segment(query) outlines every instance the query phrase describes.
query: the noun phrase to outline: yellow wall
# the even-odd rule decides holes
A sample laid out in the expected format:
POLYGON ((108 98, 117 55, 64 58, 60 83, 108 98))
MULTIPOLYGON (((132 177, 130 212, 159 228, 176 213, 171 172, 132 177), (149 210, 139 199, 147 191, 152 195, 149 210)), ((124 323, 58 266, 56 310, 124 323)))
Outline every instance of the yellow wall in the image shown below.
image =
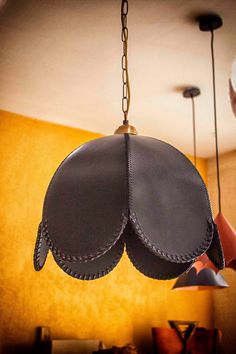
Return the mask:
MULTIPOLYGON (((66 275, 49 256, 44 269, 38 273, 33 270, 32 256, 38 224, 41 218, 43 200, 47 186, 57 166, 65 156, 83 142, 96 138, 96 134, 27 118, 18 115, 0 111, 1 131, 1 213, 0 218, 1 222, 0 293, 0 312, 1 316, 0 339, 3 348, 24 343, 32 345, 35 335, 35 327, 42 325, 51 326, 53 338, 98 338, 104 341, 107 346, 125 344, 129 342, 150 347, 151 335, 150 330, 152 326, 167 326, 167 319, 200 320, 201 325, 212 326, 212 309, 211 294, 207 292, 175 292, 170 290, 174 281, 156 281, 145 277, 134 268, 125 255, 115 270, 105 277, 91 282, 76 280, 66 275)), ((201 169, 205 177, 206 171, 205 162, 200 161, 201 169)))
MULTIPOLYGON (((214 291, 213 301, 214 307, 214 325, 222 330, 223 334, 222 339, 222 354, 228 354, 235 353, 236 341, 236 272, 226 267, 221 273, 225 278, 229 285, 229 288, 221 291, 214 291)), ((222 201, 222 211, 227 219, 233 226, 236 230, 236 151, 231 152, 220 156, 221 197, 222 201)), ((215 159, 210 159, 208 162, 208 175, 209 191, 213 209, 215 216, 218 211, 217 198, 217 192, 216 167, 215 159)))

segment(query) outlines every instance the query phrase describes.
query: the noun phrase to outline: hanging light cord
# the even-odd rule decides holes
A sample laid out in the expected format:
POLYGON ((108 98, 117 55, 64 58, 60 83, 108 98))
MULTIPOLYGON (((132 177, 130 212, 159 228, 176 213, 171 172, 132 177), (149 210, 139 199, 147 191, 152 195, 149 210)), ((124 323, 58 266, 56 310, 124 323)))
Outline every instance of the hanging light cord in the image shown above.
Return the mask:
POLYGON ((123 124, 126 125, 129 123, 128 120, 128 114, 130 103, 130 88, 128 70, 128 59, 127 55, 128 45, 128 29, 127 25, 128 5, 128 0, 122 0, 121 7, 121 22, 122 26, 121 37, 123 45, 123 53, 121 62, 122 68, 122 85, 123 83, 122 90, 122 109, 124 116, 123 124))
POLYGON ((194 165, 196 168, 196 133, 195 116, 195 105, 194 98, 191 94, 192 110, 192 116, 193 132, 193 140, 194 156, 194 165))
POLYGON ((214 49, 214 31, 212 28, 211 33, 211 48, 212 68, 213 88, 213 95, 214 115, 215 135, 215 145, 216 163, 217 175, 218 195, 218 207, 220 213, 221 211, 221 194, 220 181, 219 162, 218 140, 217 121, 216 102, 216 93, 215 74, 215 68, 214 49))

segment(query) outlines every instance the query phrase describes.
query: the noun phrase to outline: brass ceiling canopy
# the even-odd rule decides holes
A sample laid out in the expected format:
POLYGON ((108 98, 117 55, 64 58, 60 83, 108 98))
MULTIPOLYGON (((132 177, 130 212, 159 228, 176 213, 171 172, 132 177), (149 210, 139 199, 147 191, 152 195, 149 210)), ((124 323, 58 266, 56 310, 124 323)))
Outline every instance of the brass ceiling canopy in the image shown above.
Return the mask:
POLYGON ((221 246, 218 240, 218 232, 213 220, 206 186, 192 163, 178 150, 165 142, 149 137, 135 135, 136 131, 129 124, 127 117, 130 101, 127 52, 128 32, 127 23, 128 1, 122 0, 121 11, 123 51, 122 60, 122 71, 123 91, 122 108, 124 115, 123 126, 117 130, 117 134, 94 140, 79 147, 68 156, 57 169, 48 187, 44 202, 42 220, 39 227, 34 256, 34 265, 36 270, 40 270, 44 265, 49 249, 58 266, 69 275, 79 279, 92 280, 103 276, 110 272, 119 261, 124 251, 124 246, 133 265, 143 274, 154 279, 167 279, 174 278, 189 269, 198 256, 206 252, 215 265, 222 268, 221 246))
POLYGON ((128 124, 124 124, 120 126, 116 129, 116 130, 114 134, 128 134, 137 135, 137 130, 132 126, 128 124))

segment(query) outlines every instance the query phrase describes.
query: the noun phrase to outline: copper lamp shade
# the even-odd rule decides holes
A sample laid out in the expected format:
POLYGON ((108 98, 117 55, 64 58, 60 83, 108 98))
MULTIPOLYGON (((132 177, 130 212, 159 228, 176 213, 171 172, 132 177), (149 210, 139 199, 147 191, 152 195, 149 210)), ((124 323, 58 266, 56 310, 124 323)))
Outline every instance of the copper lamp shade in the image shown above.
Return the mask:
POLYGON ((189 271, 179 276, 172 289, 177 290, 206 290, 219 289, 223 289, 228 287, 228 285, 221 274, 216 272, 218 271, 206 255, 202 255, 204 256, 199 257, 192 267, 189 271))
POLYGON ((231 224, 229 223, 221 211, 216 215, 215 222, 216 223, 220 234, 220 237, 224 253, 225 261, 225 266, 234 270, 236 270, 236 232, 233 228, 231 224))

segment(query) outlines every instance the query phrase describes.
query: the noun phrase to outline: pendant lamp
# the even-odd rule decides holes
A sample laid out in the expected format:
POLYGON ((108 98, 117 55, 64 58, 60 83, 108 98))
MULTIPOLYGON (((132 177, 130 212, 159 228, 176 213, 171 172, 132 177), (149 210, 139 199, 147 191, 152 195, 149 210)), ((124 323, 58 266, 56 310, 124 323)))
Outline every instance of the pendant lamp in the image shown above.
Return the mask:
POLYGON ((221 251, 220 245, 215 240, 219 237, 212 216, 207 189, 198 172, 189 160, 179 150, 164 142, 150 137, 138 136, 135 128, 129 125, 128 114, 130 103, 130 91, 127 54, 128 42, 127 16, 128 12, 128 0, 122 0, 121 4, 122 42, 123 46, 122 63, 122 81, 123 89, 122 108, 124 116, 123 123, 113 135, 94 140, 81 146, 66 157, 55 173, 47 190, 44 202, 42 220, 39 226, 34 255, 34 268, 39 271, 43 266, 49 250, 60 268, 69 275, 78 279, 91 280, 104 276, 116 266, 124 251, 124 246, 133 265, 146 276, 157 279, 167 279, 174 278, 186 271, 199 256, 211 248, 214 252, 213 260, 219 267, 224 265, 218 263, 218 256, 221 251))
POLYGON ((222 212, 221 207, 221 196, 220 173, 219 161, 218 140, 217 120, 216 97, 215 68, 214 47, 214 30, 220 28, 223 24, 222 19, 217 15, 204 15, 198 17, 199 27, 201 31, 206 31, 211 33, 211 50, 212 72, 213 96, 214 117, 215 133, 215 145, 216 163, 217 177, 218 199, 218 213, 215 219, 219 232, 224 254, 225 258, 225 267, 231 268, 236 270, 236 232, 232 226, 228 221, 222 212))
MULTIPOLYGON (((179 276, 174 285, 172 289, 177 290, 190 290, 223 289, 229 286, 225 281, 222 275, 218 273, 218 270, 210 260, 206 254, 203 255, 198 257, 196 261, 192 266, 190 270, 179 276)), ((200 89, 196 87, 191 87, 184 90, 183 95, 186 98, 191 98, 192 106, 192 114, 193 136, 194 164, 196 168, 196 136, 195 113, 195 105, 194 98, 200 95, 200 89)), ((221 254, 222 260, 224 256, 221 254)))

